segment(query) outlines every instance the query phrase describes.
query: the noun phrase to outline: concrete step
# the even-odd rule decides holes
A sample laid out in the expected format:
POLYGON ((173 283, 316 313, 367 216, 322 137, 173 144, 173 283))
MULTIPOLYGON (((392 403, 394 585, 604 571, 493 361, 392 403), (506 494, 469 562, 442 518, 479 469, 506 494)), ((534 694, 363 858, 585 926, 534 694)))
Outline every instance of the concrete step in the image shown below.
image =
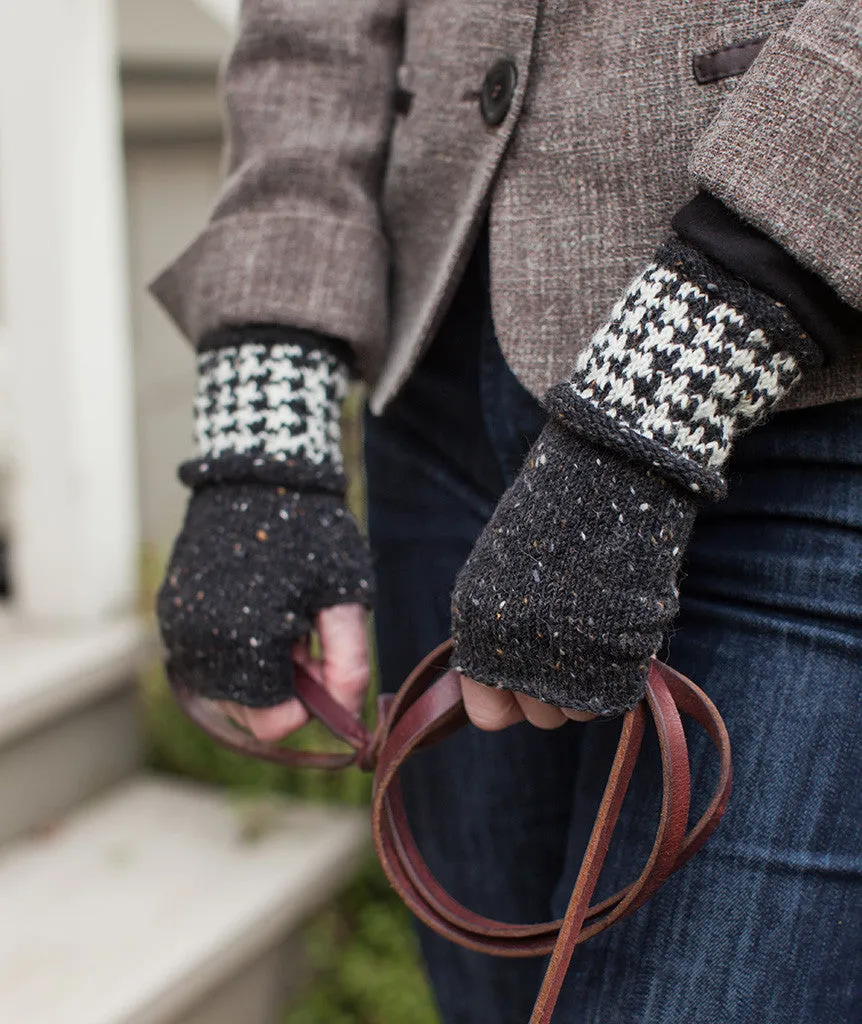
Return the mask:
POLYGON ((221 793, 197 785, 154 777, 138 777, 73 815, 55 831, 15 842, 0 854, 0 1021, 20 1024, 274 1024, 289 975, 299 967, 295 930, 313 911, 328 902, 358 866, 367 844, 367 822, 363 812, 291 804, 271 797, 263 808, 237 804, 221 793))
POLYGON ((129 618, 95 625, 60 628, 33 627, 8 614, 0 618, 0 845, 34 828, 44 827, 73 806, 131 774, 140 765, 141 749, 137 704, 136 672, 146 658, 155 656, 155 641, 137 619, 129 618))

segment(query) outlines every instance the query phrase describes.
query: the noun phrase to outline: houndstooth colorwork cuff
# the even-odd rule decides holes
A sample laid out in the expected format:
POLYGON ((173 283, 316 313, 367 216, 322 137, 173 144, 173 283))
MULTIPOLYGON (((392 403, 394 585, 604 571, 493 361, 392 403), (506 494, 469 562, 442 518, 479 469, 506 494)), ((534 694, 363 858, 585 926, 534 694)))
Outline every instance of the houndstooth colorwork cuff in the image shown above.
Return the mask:
POLYGON ((182 466, 181 476, 190 486, 204 481, 249 478, 302 485, 331 485, 340 490, 343 475, 340 422, 341 408, 349 387, 349 371, 344 362, 328 350, 290 342, 267 344, 248 342, 201 352, 198 357, 198 380, 195 404, 195 430, 196 458, 182 466))
POLYGON ((577 361, 571 380, 550 390, 546 402, 550 411, 597 442, 642 460, 696 492, 718 498, 725 490, 723 472, 735 437, 763 419, 798 380, 806 366, 817 360, 817 349, 782 305, 752 289, 685 244, 672 240, 659 250, 656 260, 633 283, 577 361))

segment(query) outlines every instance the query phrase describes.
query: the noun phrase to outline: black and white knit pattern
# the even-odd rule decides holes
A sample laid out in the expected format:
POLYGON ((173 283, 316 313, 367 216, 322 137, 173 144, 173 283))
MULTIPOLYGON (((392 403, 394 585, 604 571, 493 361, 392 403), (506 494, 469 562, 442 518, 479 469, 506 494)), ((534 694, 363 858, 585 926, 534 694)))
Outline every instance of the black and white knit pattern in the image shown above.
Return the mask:
POLYGON ((601 413, 609 430, 629 436, 637 448, 638 438, 694 464, 695 471, 686 482, 696 491, 701 487, 697 477, 720 476, 736 435, 759 422, 801 376, 800 342, 795 326, 781 306, 756 294, 728 294, 740 289, 713 284, 700 273, 693 274, 684 259, 674 259, 674 250, 668 245, 659 254, 668 257, 652 264, 635 280, 613 311, 610 321, 599 330, 579 358, 568 386, 572 395, 601 413), (744 311, 734 298, 746 300, 744 311))
POLYGON ((349 375, 346 365, 330 352, 290 343, 271 344, 247 343, 203 352, 198 355, 198 384, 195 405, 195 437, 198 459, 217 460, 237 456, 256 458, 272 462, 298 460, 317 466, 327 463, 340 472, 342 462, 340 432, 341 405, 348 391, 349 375))

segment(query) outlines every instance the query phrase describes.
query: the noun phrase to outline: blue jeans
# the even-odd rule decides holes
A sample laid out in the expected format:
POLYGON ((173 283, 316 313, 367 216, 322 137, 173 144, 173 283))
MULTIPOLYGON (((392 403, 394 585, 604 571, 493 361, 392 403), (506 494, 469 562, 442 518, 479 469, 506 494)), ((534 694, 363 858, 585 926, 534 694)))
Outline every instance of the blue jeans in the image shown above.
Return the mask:
MULTIPOLYGON (((664 658, 706 690, 721 709, 733 742, 735 787, 725 819, 707 845, 646 907, 577 950, 553 1020, 573 1024, 853 1024, 862 1020, 862 748, 858 736, 862 667, 862 400, 779 415, 736 445, 728 498, 699 515, 682 582, 682 610, 664 658)), ((380 585, 376 624, 383 685, 393 691, 420 657, 449 634, 449 594, 455 575, 542 424, 543 412, 507 369, 494 337, 480 249, 434 344, 407 386, 383 417, 366 419, 366 446, 370 536, 380 585)), ((524 724, 495 735, 468 728, 415 758, 406 771, 405 790, 411 822, 430 867, 455 896, 480 913, 512 921, 546 920, 564 912, 616 744, 619 724, 611 722, 542 732, 524 724)), ((526 1024, 544 969, 543 960, 499 960, 460 949, 420 927, 423 952, 444 1024, 526 1024)), ((660 780, 655 743, 645 746, 597 894, 607 894, 636 877, 651 845, 658 816, 660 780)), ((695 729, 689 731, 694 793, 706 800, 717 767, 710 742, 695 729)))

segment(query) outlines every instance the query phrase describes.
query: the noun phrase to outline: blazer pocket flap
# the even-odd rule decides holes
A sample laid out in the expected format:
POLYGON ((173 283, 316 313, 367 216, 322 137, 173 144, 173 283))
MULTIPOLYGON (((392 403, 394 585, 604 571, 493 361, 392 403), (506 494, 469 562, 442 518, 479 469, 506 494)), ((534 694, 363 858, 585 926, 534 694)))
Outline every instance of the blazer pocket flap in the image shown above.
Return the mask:
POLYGON ((693 59, 693 71, 696 81, 700 84, 707 84, 743 74, 751 65, 759 53, 768 37, 764 36, 731 44, 708 53, 695 55, 693 59))

